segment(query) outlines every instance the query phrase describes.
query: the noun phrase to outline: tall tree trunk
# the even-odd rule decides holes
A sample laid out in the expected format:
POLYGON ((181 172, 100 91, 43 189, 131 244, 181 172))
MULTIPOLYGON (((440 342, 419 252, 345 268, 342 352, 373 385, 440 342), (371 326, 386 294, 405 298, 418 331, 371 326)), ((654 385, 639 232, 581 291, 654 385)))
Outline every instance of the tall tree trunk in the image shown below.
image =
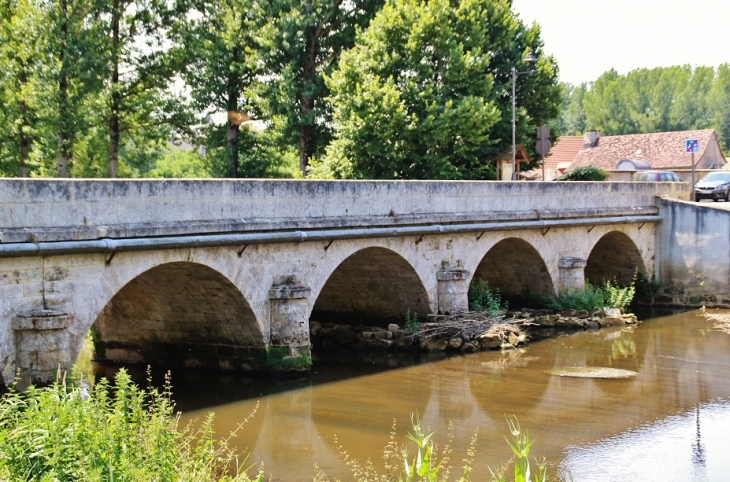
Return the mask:
POLYGON ((119 91, 119 45, 120 41, 119 36, 121 11, 120 13, 120 0, 113 0, 112 27, 112 69, 110 109, 110 114, 109 125, 110 131, 109 174, 110 178, 117 178, 117 173, 118 155, 120 135, 119 118, 119 114, 121 99, 121 95, 119 91))
MULTIPOLYGON (((233 178, 238 177, 239 160, 238 141, 238 137, 240 126, 238 123, 238 107, 239 99, 238 82, 233 73, 229 73, 227 81, 227 115, 226 148, 226 177, 233 178)), ((238 49, 234 48, 232 54, 232 61, 237 63, 239 54, 238 49)))
POLYGON ((313 29, 308 34, 308 39, 306 46, 305 60, 303 70, 303 82, 302 97, 300 102, 299 137, 300 171, 303 177, 306 176, 309 160, 314 154, 314 121, 312 118, 312 113, 314 109, 314 98, 310 93, 313 89, 316 72, 316 48, 317 38, 313 29))
POLYGON ((60 8, 62 17, 61 24, 59 52, 60 67, 58 88, 59 92, 58 117, 59 117, 58 139, 58 176, 62 178, 69 177, 68 172, 68 163, 72 156, 72 123, 69 117, 68 76, 66 52, 68 35, 68 17, 67 4, 66 0, 60 0, 60 8))
POLYGON ((299 107, 299 169, 304 177, 307 175, 307 168, 309 165, 309 161, 314 155, 314 119, 312 119, 312 113, 314 110, 314 98, 312 94, 314 87, 314 80, 317 75, 317 44, 319 40, 317 37, 317 33, 314 28, 310 28, 307 34, 306 50, 304 60, 304 69, 302 82, 303 86, 302 91, 302 97, 299 107))
MULTIPOLYGON (((28 106, 24 100, 19 103, 19 112, 22 123, 18 133, 18 147, 19 157, 20 177, 28 177, 27 164, 30 148, 30 138, 26 132, 30 130, 30 122, 28 118, 28 106)), ((28 82, 26 70, 21 70, 18 76, 19 86, 19 92, 22 92, 24 87, 28 82)))

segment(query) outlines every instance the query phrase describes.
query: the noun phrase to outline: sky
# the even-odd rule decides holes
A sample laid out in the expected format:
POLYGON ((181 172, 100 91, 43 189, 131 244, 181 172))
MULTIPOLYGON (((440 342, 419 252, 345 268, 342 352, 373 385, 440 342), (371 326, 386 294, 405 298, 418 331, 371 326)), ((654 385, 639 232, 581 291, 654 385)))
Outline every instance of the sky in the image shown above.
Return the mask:
POLYGON ((730 62, 730 0, 513 0, 513 10, 527 25, 535 21, 540 25, 545 52, 554 56, 560 69, 560 80, 574 84, 596 80, 605 71, 614 68, 620 75, 639 68, 665 67, 675 65, 714 66, 730 62))

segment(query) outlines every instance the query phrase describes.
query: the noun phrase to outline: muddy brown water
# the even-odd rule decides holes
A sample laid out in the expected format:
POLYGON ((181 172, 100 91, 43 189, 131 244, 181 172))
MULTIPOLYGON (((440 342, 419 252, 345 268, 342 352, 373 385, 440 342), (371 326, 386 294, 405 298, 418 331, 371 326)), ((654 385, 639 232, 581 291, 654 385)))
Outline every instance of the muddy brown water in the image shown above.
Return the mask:
POLYGON ((406 366, 402 361, 323 361, 316 363, 310 379, 243 379, 235 376, 217 380, 185 374, 172 381, 184 422, 215 412, 216 433, 224 437, 258 406, 258 410, 232 443, 241 450, 249 452, 251 464, 263 463, 267 475, 278 481, 312 481, 315 464, 332 478, 352 479, 340 453, 344 450, 360 462, 370 458, 378 469, 382 467, 382 454, 395 419, 398 442, 405 442, 411 414, 417 414, 435 435, 438 445, 445 443, 449 424, 453 426, 451 463, 457 476, 475 430, 478 438, 472 480, 488 480, 488 466, 497 467, 506 462, 512 454, 503 437, 509 433, 504 415, 515 415, 534 441, 530 455, 547 458, 551 473, 571 474, 575 481, 626 481, 630 480, 697 481, 730 481, 730 334, 715 330, 700 310, 646 319, 640 326, 584 332, 536 342, 520 350, 479 353, 406 366), (614 379, 565 377, 550 373, 568 367, 606 367, 636 372, 635 376, 614 379))

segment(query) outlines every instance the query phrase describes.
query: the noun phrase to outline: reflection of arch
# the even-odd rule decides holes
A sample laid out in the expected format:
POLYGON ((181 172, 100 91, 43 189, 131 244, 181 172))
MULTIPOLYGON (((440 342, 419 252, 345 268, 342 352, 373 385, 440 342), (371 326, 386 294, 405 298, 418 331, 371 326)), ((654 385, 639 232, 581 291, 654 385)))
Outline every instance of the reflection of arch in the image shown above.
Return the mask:
POLYGON ((526 292, 535 297, 554 293, 553 284, 547 267, 541 255, 530 243, 518 238, 507 238, 494 245, 482 259, 474 273, 473 280, 487 280, 491 289, 499 289, 503 297, 509 301, 527 302, 523 299, 526 292))
POLYGON ((96 319, 92 328, 95 332, 97 357, 101 360, 129 363, 145 363, 172 366, 236 368, 237 350, 249 348, 263 348, 263 338, 253 312, 236 286, 218 272, 204 265, 187 262, 172 262, 149 269, 128 282, 107 304, 96 319))
POLYGON ((347 257, 332 273, 319 294, 313 308, 311 318, 322 321, 334 321, 353 324, 362 322, 369 324, 382 324, 391 321, 403 322, 404 316, 407 310, 417 313, 422 320, 429 312, 428 295, 418 275, 412 266, 398 254, 386 248, 373 247, 361 250, 347 257))
POLYGON ((615 279, 622 285, 627 285, 631 283, 637 267, 645 273, 647 272, 641 255, 636 245, 629 236, 621 232, 613 231, 603 236, 594 246, 587 260, 585 271, 585 279, 595 285, 601 284, 604 280, 615 279))

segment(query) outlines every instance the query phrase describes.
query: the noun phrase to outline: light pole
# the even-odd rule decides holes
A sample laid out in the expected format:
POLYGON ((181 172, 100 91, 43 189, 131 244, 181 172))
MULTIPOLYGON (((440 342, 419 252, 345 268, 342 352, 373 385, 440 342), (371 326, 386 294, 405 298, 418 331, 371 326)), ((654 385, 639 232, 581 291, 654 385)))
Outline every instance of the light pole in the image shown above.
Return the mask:
MULTIPOLYGON (((516 93, 516 80, 518 76, 534 72, 534 70, 522 71, 517 71, 514 65, 511 70, 512 78, 512 91, 511 95, 512 103, 512 157, 511 155, 512 173, 511 178, 513 181, 517 179, 516 172, 516 93)), ((533 63, 537 61, 537 59, 531 52, 523 58, 523 61, 533 63)))

